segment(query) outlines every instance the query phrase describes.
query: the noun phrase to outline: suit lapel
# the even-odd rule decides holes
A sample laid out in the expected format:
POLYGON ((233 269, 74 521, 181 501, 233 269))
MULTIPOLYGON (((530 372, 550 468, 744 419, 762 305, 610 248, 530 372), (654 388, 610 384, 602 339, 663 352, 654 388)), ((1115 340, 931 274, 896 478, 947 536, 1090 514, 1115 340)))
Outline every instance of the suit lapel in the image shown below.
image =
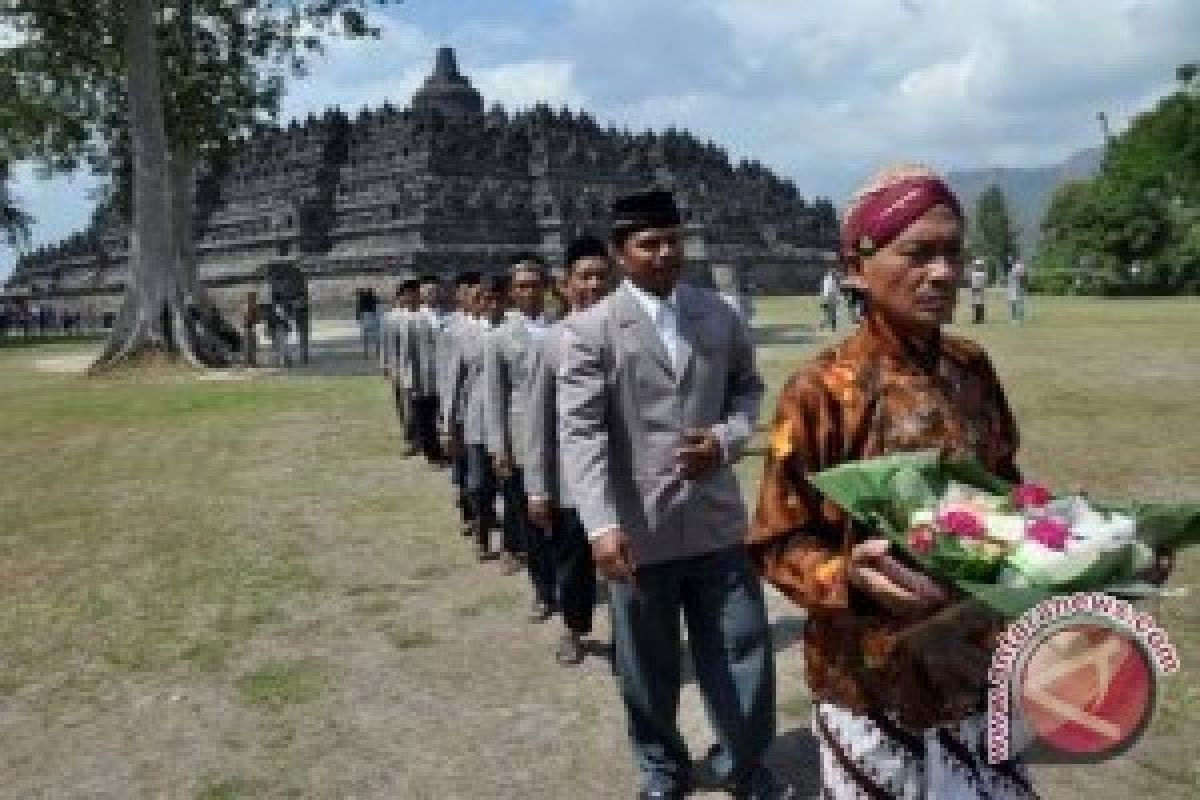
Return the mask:
POLYGON ((664 370, 669 375, 674 375, 669 355, 654 324, 630 289, 623 283, 616 295, 617 320, 622 329, 630 331, 638 343, 639 349, 649 354, 664 370))

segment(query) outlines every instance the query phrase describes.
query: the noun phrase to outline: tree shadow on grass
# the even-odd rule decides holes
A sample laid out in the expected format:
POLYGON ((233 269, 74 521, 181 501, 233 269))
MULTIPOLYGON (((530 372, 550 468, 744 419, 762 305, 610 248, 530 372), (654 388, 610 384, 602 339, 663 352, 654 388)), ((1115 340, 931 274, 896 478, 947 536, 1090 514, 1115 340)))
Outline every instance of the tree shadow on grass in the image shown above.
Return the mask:
POLYGON ((790 322, 788 323, 775 323, 756 325, 754 329, 754 339, 757 344, 764 345, 794 345, 809 344, 816 341, 821 337, 814 325, 807 323, 790 322))

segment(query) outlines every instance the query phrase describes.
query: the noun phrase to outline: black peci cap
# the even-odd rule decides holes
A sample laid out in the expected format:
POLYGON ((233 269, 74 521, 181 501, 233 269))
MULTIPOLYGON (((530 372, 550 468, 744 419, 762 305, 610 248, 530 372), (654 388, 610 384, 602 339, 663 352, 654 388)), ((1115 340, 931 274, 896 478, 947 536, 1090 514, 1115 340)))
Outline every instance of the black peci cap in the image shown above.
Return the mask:
POLYGON ((503 292, 507 290, 509 283, 509 278, 507 274, 497 273, 499 274, 490 274, 483 277, 481 285, 485 291, 499 292, 503 292))
POLYGON ((571 241, 567 247, 564 264, 568 270, 580 259, 596 257, 607 258, 608 252, 606 244, 600 238, 590 235, 582 235, 571 241))
POLYGON ((611 227, 614 232, 628 233, 649 228, 659 228, 674 227, 681 224, 681 215, 671 192, 664 190, 650 190, 623 196, 615 200, 611 208, 611 227))

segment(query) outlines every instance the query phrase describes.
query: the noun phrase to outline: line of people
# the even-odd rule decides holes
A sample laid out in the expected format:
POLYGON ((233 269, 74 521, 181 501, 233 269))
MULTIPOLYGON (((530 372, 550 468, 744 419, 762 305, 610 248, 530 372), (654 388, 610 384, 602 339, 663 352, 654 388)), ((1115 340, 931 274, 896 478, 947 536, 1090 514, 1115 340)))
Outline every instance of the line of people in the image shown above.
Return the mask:
POLYGON ((556 382, 563 327, 546 307, 549 293, 567 313, 579 312, 600 300, 613 284, 613 270, 603 240, 585 236, 572 243, 558 281, 535 254, 518 255, 503 274, 486 276, 469 270, 454 277, 452 298, 437 276, 405 277, 397 287, 393 307, 381 317, 380 366, 391 382, 407 456, 422 454, 433 466, 448 467, 457 492, 462 534, 474 542, 480 561, 498 560, 508 575, 526 569, 532 588, 531 621, 544 622, 560 612, 566 627, 555 656, 562 665, 578 665, 586 655, 585 638, 591 631, 598 588, 587 539, 562 477, 557 437, 556 382), (498 548, 491 540, 498 529, 498 548))
POLYGON ((769 798, 789 796, 761 762, 775 731, 774 665, 762 587, 743 544, 748 518, 732 468, 754 430, 763 391, 746 322, 714 291, 678 284, 684 263, 679 211, 668 191, 632 193, 614 203, 609 238, 580 237, 569 245, 560 282, 552 285, 548 267, 535 254, 516 256, 501 275, 458 274, 449 299, 437 276, 405 276, 381 322, 380 366, 391 381, 408 456, 423 455, 433 466, 448 467, 457 495, 462 528, 483 561, 498 561, 509 574, 524 569, 531 584, 531 621, 543 622, 559 614, 564 628, 554 655, 566 667, 584 660, 597 602, 597 570, 607 583, 614 671, 625 703, 634 757, 642 776, 641 798, 674 797, 685 787, 723 789, 738 797, 769 798), (681 618, 685 621, 697 675, 718 742, 693 765, 676 724, 680 685, 681 618), (556 289, 567 312, 556 319, 546 313, 545 298, 556 289))
POLYGON ((681 216, 669 191, 638 192, 613 203, 608 240, 573 242, 566 266, 570 314, 550 325, 543 317, 546 271, 535 256, 518 258, 501 277, 459 276, 453 313, 440 310, 436 280, 406 281, 385 324, 384 368, 393 379, 409 443, 436 464, 449 462, 459 491, 463 528, 488 560, 498 494, 505 498, 500 557, 510 570, 524 560, 532 587, 536 621, 561 611, 567 629, 557 652, 562 663, 578 663, 595 605, 595 571, 606 581, 615 673, 643 800, 674 800, 696 790, 718 790, 738 798, 770 800, 796 796, 763 762, 776 731, 775 663, 762 579, 806 612, 803 652, 814 708, 823 797, 1026 800, 1036 796, 1021 759, 992 765, 982 750, 988 641, 999 633, 996 620, 981 614, 944 614, 956 597, 907 567, 877 532, 846 517, 812 487, 807 474, 852 460, 926 448, 972 456, 994 473, 1015 480, 1019 434, 994 368, 978 345, 941 333, 951 319, 964 269, 964 217, 958 199, 941 178, 925 168, 906 165, 879 173, 856 195, 843 223, 840 259, 845 282, 861 301, 862 320, 855 331, 800 366, 784 385, 769 432, 756 514, 750 519, 734 469, 756 429, 764 389, 747 323, 718 293, 680 282, 684 265, 681 216), (694 762, 676 723, 683 677, 680 655, 685 627, 690 658, 716 743, 694 762))

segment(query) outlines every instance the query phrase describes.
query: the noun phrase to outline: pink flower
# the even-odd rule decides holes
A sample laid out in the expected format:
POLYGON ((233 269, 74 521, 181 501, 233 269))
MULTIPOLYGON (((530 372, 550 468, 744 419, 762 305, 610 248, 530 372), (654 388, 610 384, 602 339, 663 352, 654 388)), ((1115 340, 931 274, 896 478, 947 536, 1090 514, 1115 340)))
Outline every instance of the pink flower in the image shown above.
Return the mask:
POLYGON ((948 508, 943 510, 936 516, 937 529, 961 538, 979 539, 984 536, 986 529, 982 516, 977 512, 961 508, 948 508))
POLYGON ((932 550, 934 542, 934 531, 929 525, 918 525, 910 530, 907 535, 906 543, 911 550, 916 553, 923 556, 929 554, 932 550))
POLYGON ((1041 508, 1047 505, 1052 498, 1051 492, 1045 487, 1039 484, 1031 483, 1022 483, 1013 488, 1011 494, 1011 500, 1014 506, 1020 510, 1035 508, 1041 508))
POLYGON ((1070 533, 1069 526, 1062 521, 1049 517, 1042 517, 1030 521, 1026 529, 1027 538, 1037 542, 1050 549, 1061 551, 1065 549, 1066 541, 1070 533))

